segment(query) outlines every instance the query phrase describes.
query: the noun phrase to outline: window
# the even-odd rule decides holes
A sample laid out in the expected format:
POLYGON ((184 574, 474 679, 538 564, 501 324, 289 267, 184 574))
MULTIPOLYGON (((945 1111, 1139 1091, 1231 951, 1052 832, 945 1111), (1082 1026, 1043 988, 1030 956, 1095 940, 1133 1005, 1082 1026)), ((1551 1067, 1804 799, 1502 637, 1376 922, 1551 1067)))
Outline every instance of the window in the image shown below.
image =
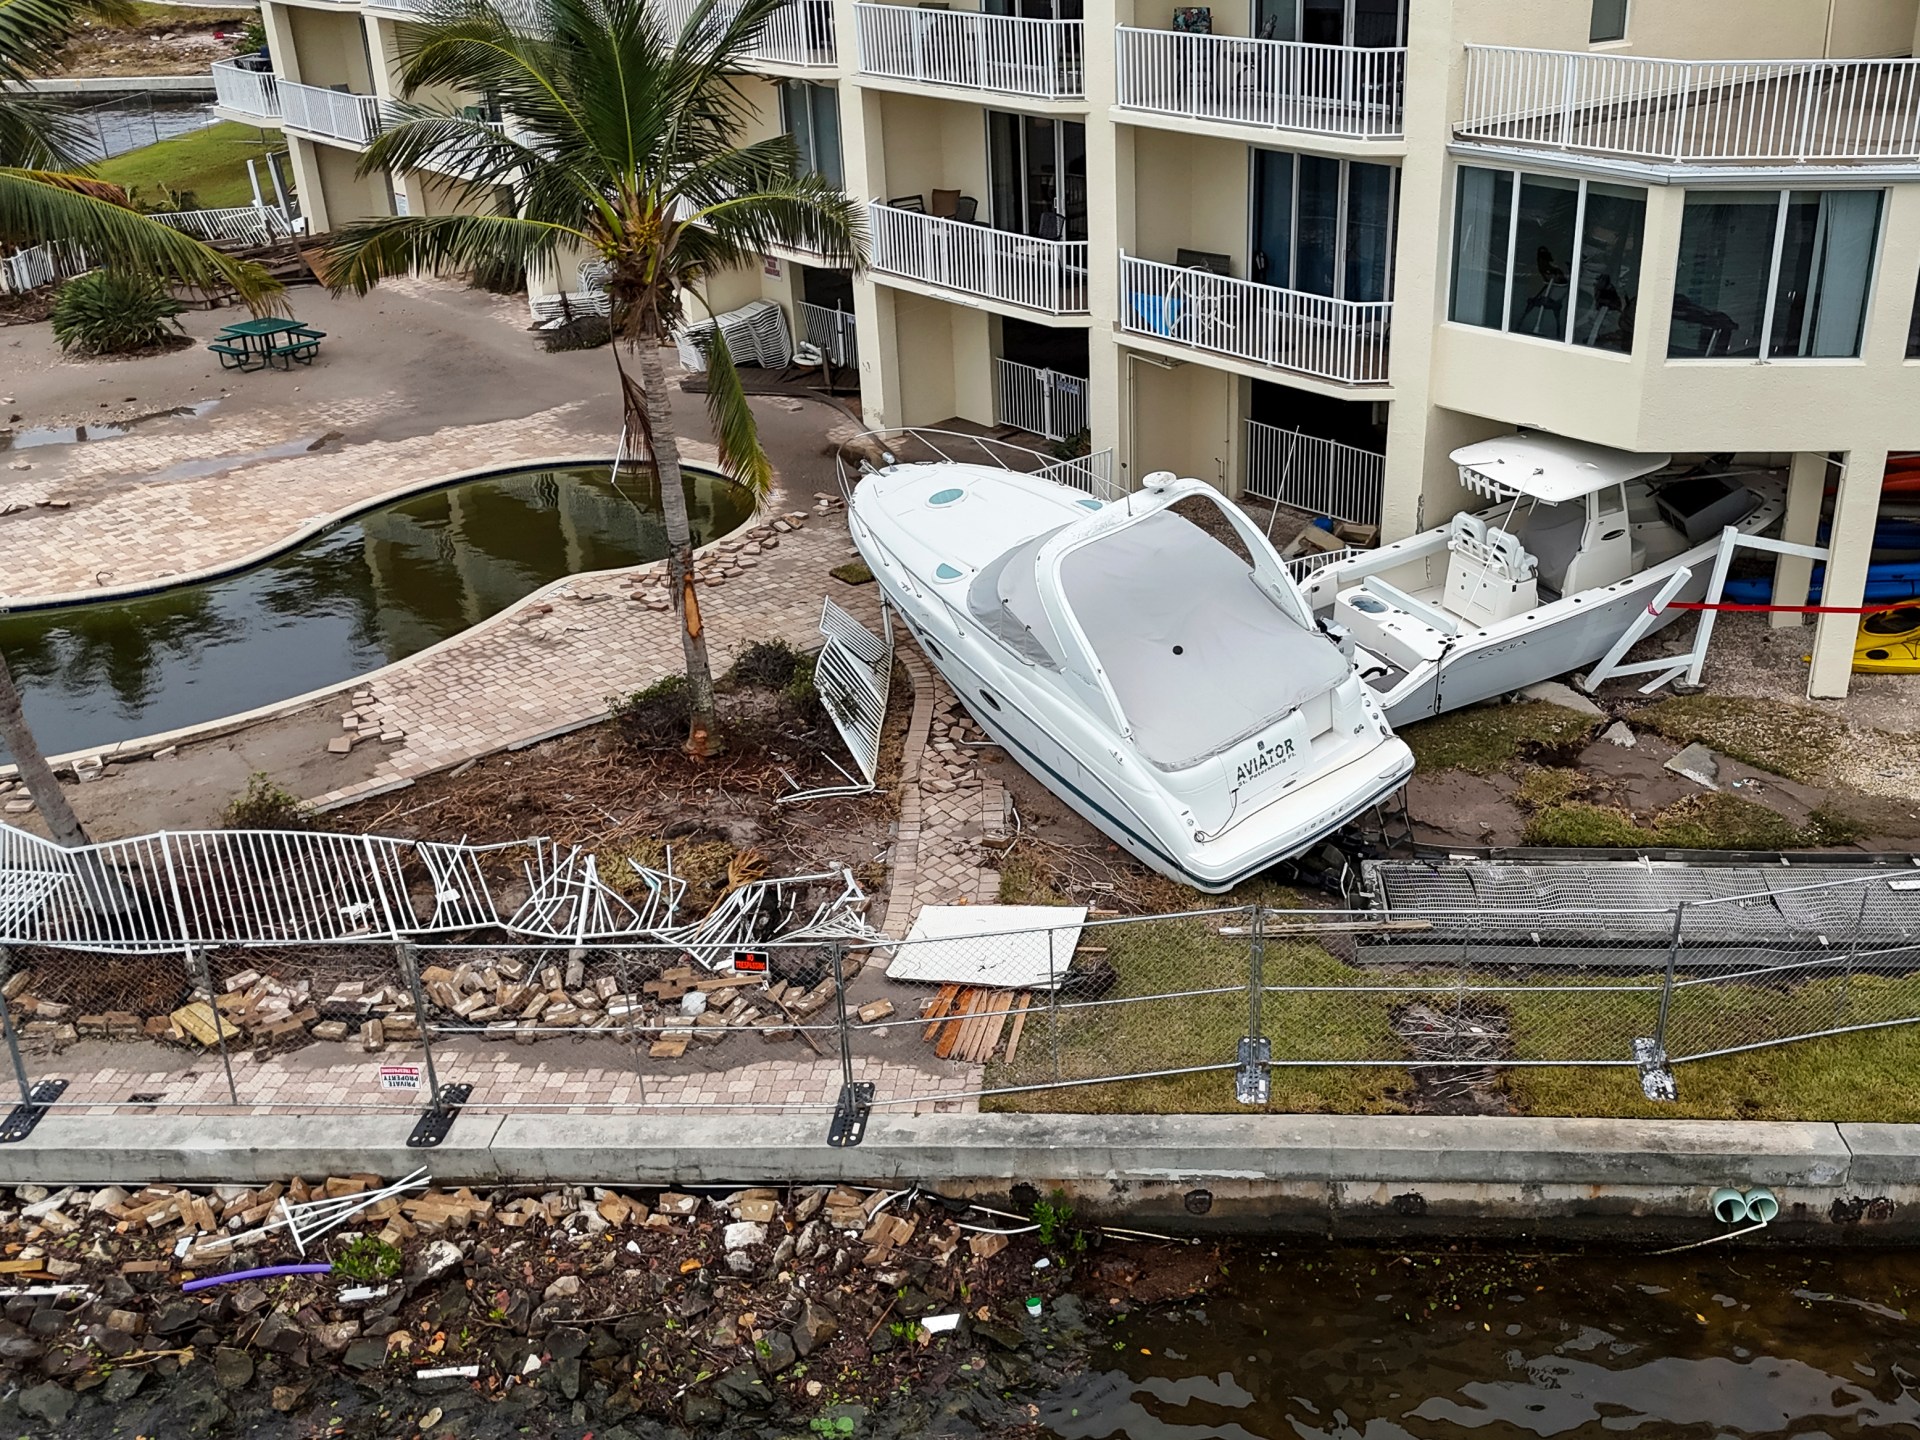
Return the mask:
POLYGON ((1882 202, 1879 190, 1852 191, 1758 191, 1690 192, 1686 197, 1668 353, 1676 358, 1845 358, 1860 354, 1882 202))
POLYGON ((1591 12, 1589 43, 1599 43, 1623 40, 1626 36, 1627 16, 1629 0, 1593 0, 1591 12))
POLYGON ((834 86, 809 82, 783 81, 780 88, 783 124, 798 148, 803 169, 817 173, 836 186, 843 185, 842 156, 836 90, 834 86))
POLYGON ((1458 170, 1450 319, 1457 322, 1585 346, 1626 352, 1631 349, 1644 226, 1645 196, 1642 189, 1599 182, 1463 166, 1458 170))
POLYGON ((1907 359, 1920 359, 1920 286, 1917 286, 1910 324, 1906 353, 1907 359))

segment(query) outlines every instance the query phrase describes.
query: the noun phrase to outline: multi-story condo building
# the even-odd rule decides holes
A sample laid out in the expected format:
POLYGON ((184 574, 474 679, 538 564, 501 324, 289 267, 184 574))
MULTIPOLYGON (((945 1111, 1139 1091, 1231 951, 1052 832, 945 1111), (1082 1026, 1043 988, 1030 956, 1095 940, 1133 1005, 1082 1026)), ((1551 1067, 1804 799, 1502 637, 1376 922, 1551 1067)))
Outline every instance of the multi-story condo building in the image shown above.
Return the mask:
MULTIPOLYGON (((981 0, 982 10, 861 0, 791 0, 744 78, 764 130, 788 129, 814 165, 867 205, 873 263, 857 278, 787 252, 712 284, 716 311, 764 297, 787 307, 795 330, 858 369, 865 413, 874 426, 1001 422, 1114 451, 1123 481, 1163 468, 1403 535, 1466 505, 1449 452, 1521 426, 1628 450, 1737 456, 1789 472, 1788 538, 1811 542, 1835 492, 1825 604, 1858 603, 1888 451, 1920 448, 1920 121, 1919 0, 1232 0, 1179 8, 1158 0, 981 0)), ((266 0, 272 68, 218 67, 222 107, 253 119, 281 117, 311 222, 457 203, 443 176, 354 177, 354 164, 394 88, 397 36, 416 0, 266 0)), ((1816 627, 1810 693, 1844 695, 1856 621, 1832 615, 1816 627)), ((1809 564, 1782 560, 1777 595, 1804 597, 1809 564)), ((579 289, 574 276, 547 276, 536 288, 579 289)))

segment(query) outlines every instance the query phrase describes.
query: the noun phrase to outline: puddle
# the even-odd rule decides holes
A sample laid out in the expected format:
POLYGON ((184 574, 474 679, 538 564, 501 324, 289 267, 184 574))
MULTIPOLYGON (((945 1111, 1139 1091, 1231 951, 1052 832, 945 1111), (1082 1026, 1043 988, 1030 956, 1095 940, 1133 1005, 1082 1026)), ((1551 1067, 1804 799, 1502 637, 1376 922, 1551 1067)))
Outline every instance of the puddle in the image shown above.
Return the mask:
POLYGON ((0 430, 0 451, 88 443, 123 438, 140 426, 157 421, 186 418, 200 419, 223 403, 217 398, 137 416, 129 421, 79 425, 67 427, 29 427, 17 430, 0 430))
POLYGON ((150 484, 206 477, 262 461, 289 457, 316 451, 342 438, 342 432, 330 431, 251 451, 184 462, 144 476, 129 477, 129 483, 150 484))

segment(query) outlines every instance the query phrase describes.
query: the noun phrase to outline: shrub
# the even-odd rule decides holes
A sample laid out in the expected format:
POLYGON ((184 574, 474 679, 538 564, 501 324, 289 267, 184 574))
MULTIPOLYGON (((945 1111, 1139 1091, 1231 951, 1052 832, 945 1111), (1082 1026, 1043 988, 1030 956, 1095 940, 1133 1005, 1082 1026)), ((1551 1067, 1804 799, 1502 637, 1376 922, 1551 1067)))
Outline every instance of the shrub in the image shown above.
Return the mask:
POLYGON ((756 641, 747 646, 736 659, 727 673, 726 679, 737 685, 779 690, 787 689, 807 658, 784 641, 756 641))
POLYGON ((289 791, 277 784, 265 772, 254 772, 250 777, 245 791, 223 810, 221 820, 225 828, 299 830, 314 828, 317 823, 317 814, 289 791))
POLYGON ((644 748, 677 747, 687 739, 691 713, 687 682, 683 675, 672 674, 643 689, 624 696, 609 697, 609 710, 620 732, 630 741, 644 748))
POLYGON ((607 317, 594 315, 581 315, 541 332, 542 344, 548 353, 594 349, 612 342, 613 337, 610 321, 607 317))
POLYGON ((185 308, 157 279, 124 271, 98 269, 70 280, 58 291, 52 314, 52 331, 62 348, 98 356, 135 353, 167 345, 184 332, 174 319, 185 308))
POLYGON ((361 1235, 349 1244, 333 1262, 335 1271, 365 1284, 391 1279, 399 1274, 403 1257, 397 1248, 374 1235, 361 1235))

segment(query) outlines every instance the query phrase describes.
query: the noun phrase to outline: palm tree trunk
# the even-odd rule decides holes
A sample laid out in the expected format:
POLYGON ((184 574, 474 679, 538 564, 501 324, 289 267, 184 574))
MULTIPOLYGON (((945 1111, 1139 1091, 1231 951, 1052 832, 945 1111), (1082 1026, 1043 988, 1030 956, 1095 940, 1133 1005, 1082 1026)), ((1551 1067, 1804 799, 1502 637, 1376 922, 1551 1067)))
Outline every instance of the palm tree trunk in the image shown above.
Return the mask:
POLYGON ((69 848, 90 845, 90 838, 71 806, 25 720, 21 699, 4 657, 0 655, 0 734, 54 842, 69 848))
POLYGON ((690 713, 688 753, 698 760, 723 752, 726 741, 718 723, 712 674, 693 571, 693 546, 677 440, 672 426, 665 376, 657 342, 643 337, 637 342, 639 385, 620 367, 627 433, 644 437, 657 477, 668 547, 667 562, 670 587, 680 621, 690 713))

